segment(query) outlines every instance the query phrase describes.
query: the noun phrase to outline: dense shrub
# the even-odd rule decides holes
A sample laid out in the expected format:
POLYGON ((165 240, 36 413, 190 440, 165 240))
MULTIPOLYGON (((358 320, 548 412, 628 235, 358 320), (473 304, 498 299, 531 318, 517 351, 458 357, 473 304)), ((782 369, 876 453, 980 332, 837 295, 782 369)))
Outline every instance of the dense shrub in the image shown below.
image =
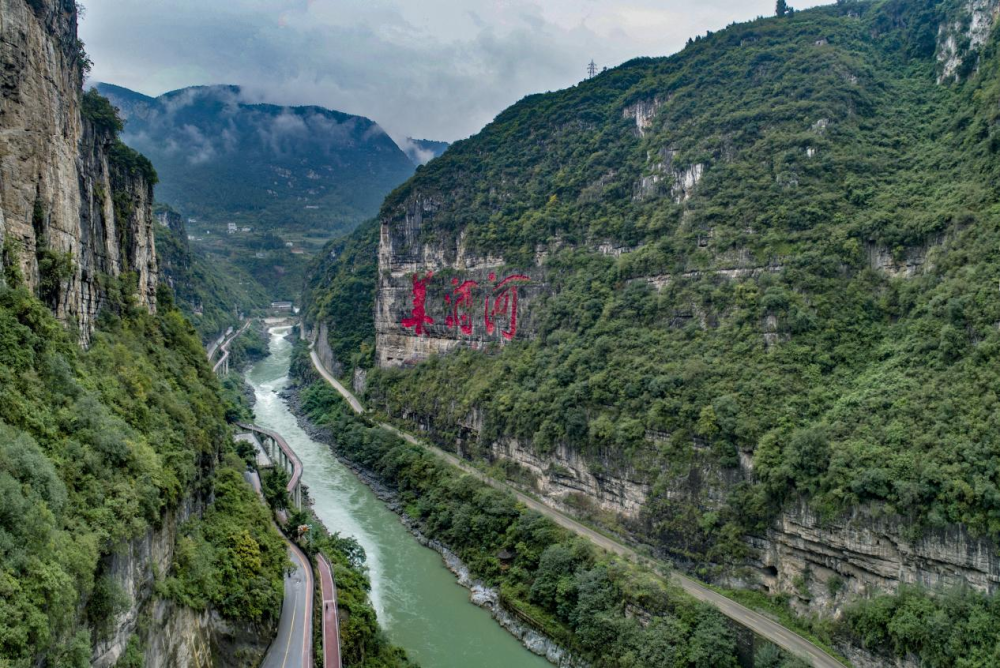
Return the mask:
POLYGON ((395 489, 402 504, 428 537, 439 540, 456 553, 475 575, 500 589, 505 603, 544 632, 592 660, 596 666, 650 666, 703 667, 736 666, 734 636, 726 620, 713 609, 693 601, 663 579, 639 572, 634 566, 599 551, 541 515, 518 504, 513 497, 443 464, 439 459, 378 427, 369 427, 348 411, 337 393, 324 383, 316 383, 303 392, 303 405, 312 421, 332 428, 338 451, 395 489), (656 620, 650 625, 641 624, 632 612, 640 609, 656 620), (514 556, 502 563, 498 555, 502 550, 514 556))
POLYGON ((104 557, 161 523, 165 512, 177 506, 185 496, 206 493, 211 483, 211 471, 227 439, 223 406, 197 337, 180 313, 165 304, 155 317, 137 309, 103 317, 89 350, 81 350, 76 341, 39 301, 23 290, 0 287, 0 658, 20 667, 43 657, 53 665, 90 665, 90 622, 99 635, 111 614, 120 608, 121 595, 103 573, 104 557))

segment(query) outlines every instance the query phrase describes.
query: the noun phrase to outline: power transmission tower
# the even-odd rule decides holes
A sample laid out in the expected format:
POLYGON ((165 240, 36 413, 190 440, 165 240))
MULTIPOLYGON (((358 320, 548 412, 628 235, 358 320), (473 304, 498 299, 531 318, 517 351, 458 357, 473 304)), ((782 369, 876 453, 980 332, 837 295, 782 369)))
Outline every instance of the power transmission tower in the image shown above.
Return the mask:
POLYGON ((591 60, 587 67, 588 79, 592 78, 596 75, 597 71, 597 67, 595 61, 591 60))

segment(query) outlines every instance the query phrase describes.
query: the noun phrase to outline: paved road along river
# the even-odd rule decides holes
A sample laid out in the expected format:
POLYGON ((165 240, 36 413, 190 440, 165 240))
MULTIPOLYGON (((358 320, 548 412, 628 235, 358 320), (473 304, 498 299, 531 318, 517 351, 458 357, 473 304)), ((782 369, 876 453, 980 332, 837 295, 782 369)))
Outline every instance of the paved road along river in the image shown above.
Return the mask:
POLYGON ((303 462, 303 479, 314 501, 314 511, 330 530, 355 537, 366 551, 372 584, 372 598, 380 620, 393 642, 405 648, 421 665, 436 668, 511 668, 542 668, 552 666, 547 661, 530 653, 492 619, 487 611, 476 607, 469 602, 468 591, 459 586, 436 552, 421 546, 399 521, 350 470, 333 457, 327 446, 311 439, 299 426, 278 393, 287 385, 291 348, 286 329, 272 335, 270 346, 271 355, 248 370, 247 377, 256 394, 256 423, 282 435, 303 462))

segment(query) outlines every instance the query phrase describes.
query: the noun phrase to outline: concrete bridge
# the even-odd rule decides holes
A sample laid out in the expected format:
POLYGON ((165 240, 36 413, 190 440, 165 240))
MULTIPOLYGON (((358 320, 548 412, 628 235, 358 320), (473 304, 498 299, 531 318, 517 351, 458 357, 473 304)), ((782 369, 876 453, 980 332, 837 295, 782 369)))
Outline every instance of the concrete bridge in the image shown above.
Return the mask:
MULTIPOLYGON (((247 433, 236 436, 241 440, 249 440, 244 436, 250 436, 255 444, 260 446, 258 451, 265 453, 270 466, 280 466, 290 474, 287 490, 295 509, 302 509, 302 493, 301 484, 302 466, 300 461, 293 451, 279 434, 255 425, 236 422, 237 426, 247 433)), ((257 463, 267 465, 264 460, 259 458, 257 463)))
MULTIPOLYGON (((295 543, 285 536, 295 570, 285 575, 285 592, 277 636, 270 646, 261 668, 287 668, 294 666, 310 668, 312 663, 313 574, 309 559, 295 543)), ((323 554, 319 553, 316 560, 316 581, 320 586, 320 608, 323 668, 342 668, 338 602, 333 567, 323 554)), ((296 506, 301 508, 301 486, 299 482, 301 467, 297 458, 280 436, 273 432, 250 424, 235 423, 246 432, 237 434, 235 439, 253 444, 256 454, 256 469, 272 467, 276 461, 292 468, 292 478, 289 482, 288 491, 296 506)), ((257 470, 247 470, 245 476, 263 500, 261 481, 257 470)))
POLYGON ((209 362, 214 355, 216 349, 221 349, 223 353, 222 357, 217 361, 213 367, 213 372, 221 376, 228 374, 229 370, 229 358, 230 356, 229 347, 233 341, 245 331, 251 324, 252 320, 248 319, 240 329, 233 333, 231 327, 227 332, 228 338, 224 338, 218 345, 213 344, 208 351, 209 362))

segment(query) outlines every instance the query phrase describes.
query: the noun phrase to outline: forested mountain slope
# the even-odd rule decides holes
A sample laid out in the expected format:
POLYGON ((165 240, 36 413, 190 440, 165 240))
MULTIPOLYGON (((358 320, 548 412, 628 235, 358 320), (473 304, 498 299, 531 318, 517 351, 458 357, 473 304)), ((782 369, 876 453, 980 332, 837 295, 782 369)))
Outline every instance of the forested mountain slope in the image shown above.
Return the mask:
POLYGON ((318 107, 290 107, 252 103, 238 86, 215 86, 184 88, 153 99, 114 85, 97 84, 97 89, 121 109, 126 122, 124 141, 150 158, 161 176, 158 197, 187 216, 274 228, 292 227, 321 229, 328 233, 349 231, 360 221, 374 214, 385 195, 414 172, 410 159, 377 124, 368 119, 318 107))
MULTIPOLYGON (((367 365, 367 396, 390 414, 417 422, 448 447, 504 464, 507 471, 556 503, 628 531, 712 578, 784 596, 797 608, 831 615, 843 612, 872 647, 939 657, 926 665, 949 665, 974 651, 961 643, 968 619, 1000 619, 969 612, 997 606, 981 598, 950 599, 950 621, 931 636, 929 619, 940 611, 919 592, 885 602, 870 616, 851 601, 910 582, 993 592, 1000 582, 999 378, 1000 320, 997 165, 1000 56, 994 26, 999 3, 889 0, 831 6, 733 26, 695 41, 673 58, 634 60, 565 91, 527 97, 469 140, 456 143, 387 198, 380 215, 377 284, 358 285, 354 278, 372 272, 360 253, 325 258, 309 291, 308 312, 326 327, 339 363, 367 365), (331 296, 340 291, 356 304, 375 303, 372 328, 361 334, 331 296), (897 612, 918 626, 888 623, 897 612)), ((371 245, 367 228, 350 244, 371 245)))
POLYGON ((241 314, 248 315, 259 309, 267 308, 270 300, 263 287, 246 271, 224 258, 207 254, 201 248, 191 248, 184 219, 167 205, 158 205, 154 214, 159 226, 157 230, 157 249, 162 280, 170 286, 181 309, 194 325, 202 339, 207 341, 239 322, 241 314))
POLYGON ((3 95, 0 99, 0 509, 0 666, 131 666, 168 659, 183 665, 203 665, 214 647, 220 656, 261 656, 281 603, 285 550, 266 513, 241 478, 242 463, 234 458, 219 387, 193 329, 174 305, 172 294, 159 280, 151 199, 156 176, 149 161, 120 142, 121 121, 105 98, 81 91, 88 60, 77 37, 77 5, 60 0, 0 1, 0 55, 3 95), (184 555, 197 555, 197 580, 187 587, 199 597, 186 599, 153 588, 176 576, 174 558, 185 564, 184 555), (151 636, 151 624, 170 628, 172 633, 151 636), (242 538, 239 549, 228 539, 234 532, 242 538))

